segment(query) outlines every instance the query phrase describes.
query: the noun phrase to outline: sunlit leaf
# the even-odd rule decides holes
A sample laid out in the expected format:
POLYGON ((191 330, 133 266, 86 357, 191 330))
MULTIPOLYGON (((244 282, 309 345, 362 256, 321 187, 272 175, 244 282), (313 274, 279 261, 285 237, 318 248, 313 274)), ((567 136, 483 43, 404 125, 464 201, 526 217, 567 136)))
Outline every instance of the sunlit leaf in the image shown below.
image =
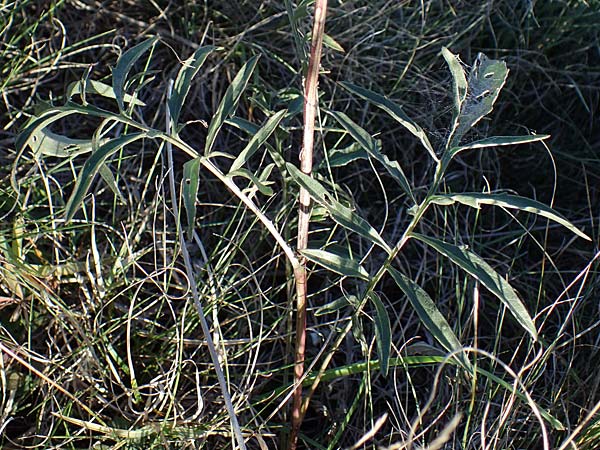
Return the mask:
POLYGON ((389 114, 390 116, 421 141, 423 145, 432 156, 437 159, 435 152, 424 130, 406 114, 400 105, 398 105, 385 96, 376 93, 359 86, 345 82, 340 83, 344 88, 370 102, 389 114))
MULTIPOLYGON (((88 80, 81 80, 70 84, 67 89, 67 98, 70 99, 77 94, 81 94, 82 92, 99 95, 107 98, 116 99, 117 97, 112 86, 99 81, 86 79, 88 80)), ((132 103, 137 106, 145 106, 145 103, 135 97, 128 94, 124 94, 123 99, 124 103, 130 104, 132 103)))
POLYGON ((245 147, 240 153, 233 163, 230 169, 231 172, 235 171, 241 168, 248 160, 265 142, 277 128, 287 111, 283 110, 272 115, 261 129, 257 131, 245 147))
POLYGON ((379 246, 389 253, 391 251, 389 247, 379 234, 368 222, 353 211, 340 203, 316 180, 300 171, 297 167, 292 164, 287 163, 286 167, 291 176, 298 184, 306 189, 314 201, 326 208, 332 219, 345 228, 354 232, 365 238, 369 241, 379 246))
POLYGON ((468 85, 465 73, 458 56, 451 53, 447 48, 443 47, 441 52, 451 72, 453 84, 453 97, 454 107, 453 120, 455 123, 458 121, 462 106, 467 94, 468 85))
POLYGON ((476 279, 499 299, 504 304, 519 323, 536 341, 537 339, 537 330, 533 321, 527 310, 509 283, 486 262, 476 254, 463 248, 429 237, 414 233, 413 237, 425 243, 440 253, 448 258, 454 263, 476 279))
POLYGON ((362 146, 365 151, 373 158, 380 162, 392 177, 398 182, 400 186, 411 199, 414 199, 410 185, 398 162, 390 160, 386 155, 382 153, 379 142, 372 137, 361 127, 350 119, 346 114, 332 110, 330 114, 339 122, 354 139, 358 143, 362 146))
POLYGON ((341 275, 368 280, 369 274, 356 260, 334 253, 325 250, 315 249, 305 249, 300 251, 301 254, 311 261, 323 267, 341 275))
POLYGON ((326 47, 338 52, 343 53, 345 52, 344 48, 335 40, 329 35, 325 33, 324 35, 323 33, 323 45, 326 47))
POLYGON ((145 137, 146 133, 133 133, 116 138, 111 140, 94 151, 84 165, 77 178, 74 190, 66 206, 65 214, 67 222, 70 221, 81 204, 101 166, 112 155, 125 146, 137 140, 145 137))
POLYGON ((239 169, 232 172, 229 172, 228 176, 231 177, 241 176, 251 181, 258 189, 263 195, 271 196, 274 193, 272 189, 263 182, 251 172, 249 170, 242 168, 239 169))
POLYGON ((198 48, 191 57, 186 60, 180 69, 173 85, 173 91, 169 99, 168 103, 172 124, 172 129, 176 130, 182 108, 191 86, 191 82, 200 69, 208 56, 216 47, 211 46, 204 46, 198 48))
POLYGON ((124 110, 124 87, 128 75, 133 66, 144 53, 157 42, 158 38, 154 37, 142 42, 131 48, 122 54, 117 61, 117 63, 112 73, 112 86, 120 111, 124 110))
POLYGON ((228 88, 217 109, 209 125, 205 146, 205 156, 210 153, 214 144, 217 134, 228 117, 233 114, 255 68, 258 61, 258 56, 254 56, 247 61, 238 73, 228 88))
POLYGON ((449 150, 449 156, 450 158, 463 151, 467 150, 485 148, 500 146, 516 145, 537 142, 549 138, 549 135, 529 135, 527 136, 497 136, 486 138, 462 145, 458 147, 454 147, 449 150))
POLYGON ((562 225, 577 235, 587 240, 591 240, 591 238, 577 228, 563 216, 551 208, 537 201, 524 197, 500 193, 495 194, 473 193, 464 193, 460 194, 446 194, 436 195, 431 198, 431 202, 436 204, 445 205, 452 204, 456 202, 478 209, 483 205, 492 205, 511 209, 515 209, 539 215, 562 225))

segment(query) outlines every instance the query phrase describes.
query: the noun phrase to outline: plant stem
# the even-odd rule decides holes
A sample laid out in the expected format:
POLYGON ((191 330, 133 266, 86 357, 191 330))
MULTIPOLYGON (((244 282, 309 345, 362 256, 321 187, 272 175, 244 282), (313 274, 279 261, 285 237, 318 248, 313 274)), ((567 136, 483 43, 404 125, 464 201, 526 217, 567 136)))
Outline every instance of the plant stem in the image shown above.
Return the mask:
MULTIPOLYGON (((300 154, 300 168, 303 173, 310 175, 312 171, 313 160, 314 130, 318 99, 318 75, 320 66, 327 5, 327 0, 316 0, 315 6, 310 57, 305 84, 304 112, 303 123, 303 142, 300 154)), ((293 397, 292 418, 292 427, 289 444, 289 450, 296 450, 299 430, 303 419, 302 408, 302 379, 304 372, 306 333, 307 281, 306 260, 300 257, 300 266, 294 269, 294 275, 296 284, 297 306, 295 363, 294 378, 296 386, 293 397)), ((299 205, 297 251, 307 249, 310 218, 310 207, 311 199, 308 191, 301 187, 299 195, 299 205)))

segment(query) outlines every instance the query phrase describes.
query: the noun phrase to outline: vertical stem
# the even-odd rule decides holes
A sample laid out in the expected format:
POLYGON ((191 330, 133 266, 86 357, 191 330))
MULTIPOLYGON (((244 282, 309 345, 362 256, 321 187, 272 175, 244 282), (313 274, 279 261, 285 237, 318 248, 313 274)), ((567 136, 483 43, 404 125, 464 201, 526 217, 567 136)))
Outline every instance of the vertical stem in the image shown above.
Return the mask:
MULTIPOLYGON (((310 56, 305 85, 303 136, 303 142, 300 154, 300 167, 303 173, 310 175, 312 171, 315 121, 318 101, 318 76, 321 58, 323 38, 327 5, 327 0, 316 0, 315 7, 310 56)), ((294 376, 296 387, 293 397, 292 418, 292 427, 289 446, 289 450, 296 450, 298 435, 303 416, 302 407, 302 391, 301 380, 304 374, 304 369, 306 334, 307 280, 306 263, 305 259, 301 257, 300 266, 294 269, 294 275, 296 283, 297 307, 295 364, 294 376)), ((299 197, 298 231, 297 248, 300 251, 307 248, 309 228, 311 199, 309 193, 301 187, 299 197)))

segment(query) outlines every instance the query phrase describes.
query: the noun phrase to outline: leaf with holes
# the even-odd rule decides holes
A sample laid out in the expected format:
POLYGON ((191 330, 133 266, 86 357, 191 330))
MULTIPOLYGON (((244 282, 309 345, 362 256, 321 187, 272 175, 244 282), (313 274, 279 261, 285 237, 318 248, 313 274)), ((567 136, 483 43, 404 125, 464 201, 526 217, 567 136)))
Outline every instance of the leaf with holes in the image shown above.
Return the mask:
POLYGON ((171 96, 168 101, 169 110, 171 115, 171 126, 173 130, 177 130, 177 126, 182 108, 190 89, 192 80, 198 72, 210 53, 216 48, 213 46, 204 46, 197 49, 192 56, 185 61, 180 69, 173 85, 173 91, 171 96))
POLYGON ((591 240, 591 238, 581 231, 564 217, 551 208, 537 201, 524 197, 500 193, 495 194, 473 193, 464 193, 460 194, 442 194, 431 197, 430 201, 435 204, 444 205, 452 204, 456 202, 478 209, 483 205, 491 205, 524 211, 544 217, 562 225, 577 235, 587 240, 591 240))
POLYGON ((455 113, 451 132, 448 138, 447 148, 455 147, 459 144, 464 135, 484 117, 491 112, 500 92, 506 81, 508 74, 508 69, 505 62, 487 58, 484 54, 479 53, 469 75, 465 93, 464 74, 456 56, 447 51, 443 53, 449 65, 454 78, 455 94, 455 107, 459 108, 458 114, 455 113))
POLYGON ((229 116, 233 114, 246 87, 258 61, 258 56, 254 56, 249 60, 244 65, 238 73, 228 88, 217 109, 209 125, 205 146, 205 156, 210 153, 214 144, 217 134, 229 116))
POLYGON ((77 179, 74 190, 66 206, 65 215, 67 222, 71 220, 83 201, 84 196, 86 195, 94 179, 101 167, 109 157, 127 145, 142 138, 146 137, 146 133, 131 133, 111 140, 94 151, 83 167, 77 179))
POLYGON ((127 77, 133 66, 144 53, 157 42, 158 38, 154 37, 140 43, 126 51, 119 58, 115 67, 112 73, 112 86, 120 111, 124 111, 124 89, 127 77))
POLYGON ((319 249, 305 249, 300 251, 301 254, 311 261, 327 269, 344 276, 359 278, 366 280, 369 280, 369 273, 355 260, 339 254, 319 249))
POLYGON ((537 330, 533 321, 527 310, 510 284, 486 262, 476 254, 461 247, 456 246, 440 240, 414 233, 413 237, 426 244, 448 258, 454 263, 477 280, 491 292, 504 304, 519 323, 532 337, 535 340, 537 340, 537 330))

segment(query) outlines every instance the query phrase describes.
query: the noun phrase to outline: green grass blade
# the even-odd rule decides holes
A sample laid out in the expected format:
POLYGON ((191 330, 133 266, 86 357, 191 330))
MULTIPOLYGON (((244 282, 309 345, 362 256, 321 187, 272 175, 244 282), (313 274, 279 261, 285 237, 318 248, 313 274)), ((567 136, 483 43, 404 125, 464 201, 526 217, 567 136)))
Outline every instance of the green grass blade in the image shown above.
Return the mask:
POLYGON ((387 376, 389 365, 389 361, 391 349, 391 328, 389 316, 385 307, 379 296, 375 292, 371 291, 369 294, 369 298, 374 304, 376 313, 374 318, 376 341, 377 345, 378 357, 381 362, 380 370, 383 376, 387 376))
POLYGON ((395 161, 391 161, 386 155, 382 153, 378 141, 372 137, 361 127, 350 119, 346 114, 335 111, 329 112, 347 132, 353 137, 356 142, 360 144, 369 155, 381 163, 392 177, 397 181, 400 186, 414 202, 414 198, 410 184, 399 164, 395 161))
POLYGON ((340 83, 344 88, 370 102, 384 111, 411 133, 420 140, 423 145, 432 156, 437 159, 435 152, 424 130, 405 113, 400 105, 398 105, 385 96, 379 94, 359 86, 346 82, 340 83))
POLYGON ((311 261, 323 267, 341 275, 368 280, 369 274, 356 260, 334 253, 328 251, 317 249, 305 249, 300 251, 301 254, 311 261))
POLYGON ((272 115, 265 124, 251 139, 246 146, 240 153, 234 161, 229 172, 233 172, 241 168, 248 160, 267 140, 276 129, 286 113, 288 112, 285 109, 272 115))
POLYGON ((213 46, 204 46, 197 49, 191 57, 186 60, 180 69, 173 85, 173 91, 168 101, 169 110, 171 115, 171 126, 172 130, 176 130, 182 108, 186 98, 189 92, 192 80, 198 72, 210 53, 216 48, 213 46))
POLYGON ((486 262, 476 254, 465 249, 439 240, 414 233, 413 237, 423 242, 451 260, 454 263, 476 279, 491 292, 504 304, 519 323, 532 337, 535 340, 537 340, 537 331, 534 323, 526 308, 518 297, 515 291, 509 283, 486 262))
MULTIPOLYGON (((392 267, 388 267, 388 272, 405 295, 415 310, 420 319, 423 324, 436 340, 449 352, 460 351, 463 347, 458 338, 445 318, 427 292, 412 280, 392 267)), ((462 366, 470 370, 472 369, 471 364, 464 355, 458 356, 462 366)))
POLYGON ((478 209, 483 205, 491 205, 524 211, 544 217, 557 223, 565 227, 577 235, 591 242, 591 238, 577 228, 563 216, 543 203, 524 197, 501 193, 495 194, 473 193, 463 193, 461 194, 445 194, 433 196, 430 201, 435 204, 444 205, 452 204, 456 202, 478 209))
POLYGON ((124 88, 127 77, 132 67, 137 61, 150 47, 156 43, 158 38, 154 37, 142 42, 124 52, 118 60, 112 74, 112 86, 120 111, 124 111, 124 88))
POLYGON ((196 203, 199 186, 199 176, 202 156, 186 162, 183 167, 182 194, 184 207, 186 211, 188 228, 187 229, 187 234, 188 238, 191 238, 194 228, 197 209, 196 208, 196 203))
POLYGON ((83 199, 87 192, 100 168, 109 157, 125 146, 133 142, 146 136, 146 133, 133 133, 116 138, 111 140, 94 151, 83 167, 77 179, 74 190, 66 206, 65 215, 67 222, 71 220, 83 201, 83 199))
POLYGON ((240 70, 228 88, 215 113, 209 125, 205 146, 205 155, 209 154, 214 144, 217 134, 228 117, 233 114, 239 102, 240 98, 246 87, 258 61, 259 56, 254 56, 248 60, 240 70))
POLYGON ((379 234, 368 222, 353 211, 340 203, 316 180, 300 171, 295 165, 287 163, 286 167, 291 176, 298 184, 306 189, 314 201, 326 208, 333 220, 345 228, 358 234, 373 243, 379 246, 389 253, 390 248, 379 234))
POLYGON ((500 146, 516 145, 541 141, 550 137, 550 135, 531 135, 527 136, 496 136, 475 141, 458 147, 454 147, 449 150, 449 157, 451 158, 462 151, 467 150, 485 148, 500 146))

